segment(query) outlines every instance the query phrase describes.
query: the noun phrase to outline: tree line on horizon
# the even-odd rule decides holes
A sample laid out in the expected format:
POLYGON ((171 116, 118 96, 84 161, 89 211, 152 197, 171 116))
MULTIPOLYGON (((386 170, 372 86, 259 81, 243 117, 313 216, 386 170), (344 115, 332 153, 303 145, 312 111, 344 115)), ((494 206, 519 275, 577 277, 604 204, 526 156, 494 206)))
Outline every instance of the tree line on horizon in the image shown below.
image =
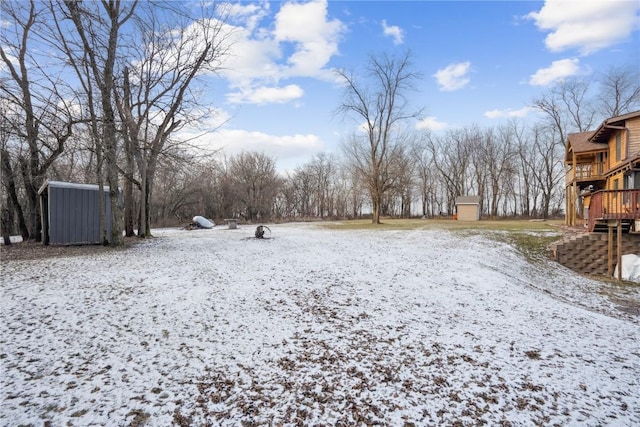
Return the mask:
POLYGON ((213 219, 237 218, 252 222, 370 217, 375 224, 383 217, 437 217, 454 213, 456 196, 480 195, 482 214, 493 218, 508 216, 546 218, 560 214, 564 204, 564 153, 567 133, 591 130, 601 121, 640 108, 640 78, 636 69, 614 66, 596 80, 566 79, 531 101, 540 115, 534 124, 513 120, 495 127, 468 126, 438 134, 410 127, 423 112, 410 106, 405 97, 422 76, 411 65, 411 52, 372 54, 362 71, 336 70, 345 86, 336 110, 354 121, 354 130, 338 154, 320 153, 293 171, 282 173, 276 169, 277 159, 262 152, 250 151, 227 157, 224 152, 204 153, 180 137, 180 131, 211 118, 215 107, 201 103, 202 76, 218 71, 229 52, 228 10, 203 7, 194 17, 170 2, 159 8, 147 2, 100 1, 1 2, 1 12, 11 24, 0 36, 0 55, 5 70, 0 91, 0 148, 2 179, 0 193, 2 236, 19 234, 25 239, 40 240, 41 220, 37 191, 46 179, 97 184, 109 187, 112 218, 101 217, 101 226, 112 220, 110 244, 122 244, 122 236, 150 237, 152 226, 184 224, 197 214, 213 219))

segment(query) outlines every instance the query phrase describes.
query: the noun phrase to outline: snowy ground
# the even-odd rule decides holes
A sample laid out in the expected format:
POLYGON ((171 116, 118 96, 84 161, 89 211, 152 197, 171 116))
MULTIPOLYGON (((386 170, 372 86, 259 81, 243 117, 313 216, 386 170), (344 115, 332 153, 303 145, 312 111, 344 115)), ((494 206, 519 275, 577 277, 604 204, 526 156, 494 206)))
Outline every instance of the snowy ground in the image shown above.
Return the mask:
POLYGON ((640 319, 619 310, 597 290, 601 286, 552 263, 530 264, 508 245, 480 236, 471 237, 444 231, 329 231, 310 224, 273 225, 271 239, 253 240, 253 228, 198 230, 158 230, 154 239, 127 250, 74 257, 2 262, 0 314, 0 425, 62 426, 275 425, 549 425, 640 426, 640 319))

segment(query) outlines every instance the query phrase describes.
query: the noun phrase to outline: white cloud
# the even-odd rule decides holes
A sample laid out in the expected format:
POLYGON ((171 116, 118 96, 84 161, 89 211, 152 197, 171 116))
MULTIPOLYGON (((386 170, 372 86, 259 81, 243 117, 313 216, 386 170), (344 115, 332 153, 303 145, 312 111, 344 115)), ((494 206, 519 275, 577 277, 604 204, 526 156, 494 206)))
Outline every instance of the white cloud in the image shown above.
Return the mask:
POLYGON ((312 134, 276 135, 272 135, 262 132, 231 129, 222 129, 217 132, 207 135, 200 140, 198 145, 209 150, 222 150, 224 154, 228 156, 235 155, 244 151, 252 151, 261 152, 273 156, 280 161, 298 158, 308 158, 317 153, 324 150, 325 146, 318 136, 312 134))
POLYGON ((287 60, 290 68, 282 71, 285 75, 302 76, 317 76, 318 72, 327 64, 332 56, 338 53, 338 42, 344 30, 344 26, 341 21, 335 19, 331 21, 327 20, 327 0, 318 0, 307 3, 285 3, 276 16, 274 35, 277 42, 289 42, 294 44, 296 50, 287 60))
POLYGON ((485 112, 484 116, 490 119, 511 118, 522 118, 526 116, 530 112, 534 110, 533 108, 529 107, 524 107, 516 110, 508 109, 496 109, 485 112))
POLYGON ((546 86, 551 84, 558 80, 573 76, 580 73, 579 60, 575 58, 573 59, 565 59, 554 61, 552 62, 551 66, 537 70, 530 78, 529 84, 536 86, 546 86))
POLYGON ((328 20, 326 0, 316 0, 306 3, 284 3, 274 18, 273 26, 259 26, 260 22, 268 13, 268 3, 253 4, 233 9, 233 16, 236 26, 229 30, 231 51, 220 74, 228 80, 230 86, 235 92, 227 96, 231 102, 254 103, 283 102, 299 98, 302 94, 302 90, 293 84, 280 89, 279 82, 288 78, 307 77, 335 80, 334 74, 326 67, 332 57, 338 54, 338 43, 346 28, 342 22, 336 19, 328 20))
POLYGON ((291 84, 284 87, 258 87, 247 90, 227 94, 227 98, 230 103, 248 103, 257 104, 280 103, 284 103, 303 97, 303 90, 297 85, 291 84))
POLYGON ((233 3, 226 3, 225 8, 229 15, 229 19, 241 22, 244 27, 250 31, 253 31, 258 25, 260 20, 267 16, 269 9, 269 2, 263 2, 262 4, 248 3, 246 4, 238 2, 233 3))
POLYGON ((453 91, 461 89, 469 83, 470 79, 468 75, 470 71, 471 64, 468 60, 467 62, 455 63, 439 70, 433 75, 438 83, 441 91, 453 91))
POLYGON ((399 27, 394 25, 388 26, 386 20, 382 21, 383 32, 385 36, 390 36, 393 40, 394 45, 399 45, 403 43, 403 30, 399 27))
POLYGON ((431 116, 423 119, 416 124, 416 129, 427 129, 433 131, 438 131, 446 129, 449 125, 445 122, 438 121, 436 117, 431 116))
POLYGON ((628 38, 632 32, 640 29, 640 18, 637 13, 640 9, 640 2, 624 0, 591 1, 578 1, 547 0, 539 12, 531 12, 526 16, 534 21, 539 29, 550 32, 545 39, 546 48, 554 52, 559 52, 576 47, 582 55, 586 55, 618 43, 628 38))

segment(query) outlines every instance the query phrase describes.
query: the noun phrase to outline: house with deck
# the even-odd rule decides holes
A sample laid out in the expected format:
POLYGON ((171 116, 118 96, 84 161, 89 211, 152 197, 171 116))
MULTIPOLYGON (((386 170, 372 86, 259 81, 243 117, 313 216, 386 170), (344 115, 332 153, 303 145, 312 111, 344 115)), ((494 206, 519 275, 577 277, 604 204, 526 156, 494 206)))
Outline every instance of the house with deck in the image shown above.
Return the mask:
POLYGON ((566 170, 566 225, 583 225, 591 232, 607 230, 610 226, 619 225, 625 232, 640 233, 640 111, 606 119, 595 131, 568 134, 565 162, 566 170))

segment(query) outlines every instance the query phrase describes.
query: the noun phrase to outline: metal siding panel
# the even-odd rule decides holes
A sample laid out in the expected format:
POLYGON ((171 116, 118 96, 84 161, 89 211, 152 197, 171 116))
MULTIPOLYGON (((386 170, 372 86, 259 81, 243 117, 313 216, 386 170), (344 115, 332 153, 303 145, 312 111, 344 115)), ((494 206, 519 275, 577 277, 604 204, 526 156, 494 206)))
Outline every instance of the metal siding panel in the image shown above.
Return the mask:
POLYGON ((78 189, 79 198, 78 203, 80 207, 81 217, 78 219, 78 223, 81 224, 81 235, 82 243, 97 243, 99 239, 96 231, 93 226, 92 216, 93 216, 96 209, 95 205, 97 202, 96 195, 96 191, 89 189, 78 189))
POLYGON ((56 235, 58 227, 58 217, 56 209, 57 204, 58 192, 56 188, 50 187, 48 192, 49 200, 49 234, 50 244, 56 243, 56 235))
POLYGON ((83 215, 82 196, 82 190, 74 189, 70 192, 70 209, 74 212, 70 220, 72 221, 71 226, 72 231, 73 229, 73 243, 85 243, 83 239, 82 220, 83 215))
POLYGON ((80 189, 82 190, 78 190, 78 202, 81 207, 81 212, 82 214, 79 223, 81 226, 80 234, 83 243, 90 243, 92 242, 90 230, 88 227, 88 217, 90 213, 90 190, 80 189))
POLYGON ((53 201, 56 205, 52 205, 52 210, 55 214, 56 219, 55 222, 55 228, 54 232, 55 238, 52 240, 56 243, 63 243, 63 238, 64 222, 63 224, 64 218, 63 213, 64 195, 62 187, 55 190, 56 195, 53 201))
POLYGON ((65 224, 65 243, 77 243, 77 231, 76 227, 77 211, 74 205, 74 190, 70 188, 65 188, 64 191, 65 195, 64 199, 65 203, 64 205, 65 211, 64 210, 65 224))
POLYGON ((55 204, 53 208, 56 218, 55 223, 54 238, 52 239, 54 243, 64 243, 64 226, 65 228, 64 208, 65 198, 64 189, 56 189, 55 204))
POLYGON ((110 203, 109 192, 105 190, 104 195, 105 199, 104 204, 105 202, 105 208, 106 236, 107 241, 111 242, 111 207, 110 203))
POLYGON ((78 189, 74 192, 75 196, 75 204, 77 207, 77 222, 76 220, 77 228, 77 238, 79 243, 88 243, 87 236, 87 232, 85 222, 85 218, 87 213, 86 200, 86 194, 87 190, 83 189, 78 189))
MULTIPOLYGON (((57 244, 102 243, 100 239, 100 226, 99 222, 100 214, 98 199, 100 196, 98 190, 86 186, 70 185, 50 185, 48 189, 49 217, 49 228, 50 244, 57 244)), ((111 210, 109 202, 109 191, 103 191, 106 214, 106 226, 107 240, 110 240, 111 224, 111 210)))
POLYGON ((64 223, 63 231, 64 231, 64 243, 68 244, 73 243, 74 239, 72 225, 72 220, 73 212, 71 209, 72 204, 71 197, 71 189, 69 188, 62 189, 64 195, 63 200, 64 201, 62 214, 64 219, 63 223, 64 223))
POLYGON ((83 224, 86 242, 95 243, 98 241, 98 237, 96 228, 93 219, 96 209, 97 197, 95 197, 97 192, 95 191, 84 191, 84 204, 85 208, 83 220, 83 224))
POLYGON ((78 225, 78 234, 80 242, 85 243, 89 242, 87 234, 86 224, 87 206, 87 190, 79 189, 75 191, 76 197, 76 203, 79 208, 79 215, 77 223, 78 225))
POLYGON ((90 239, 91 243, 100 243, 99 218, 99 205, 98 190, 88 193, 86 219, 85 217, 88 235, 88 239, 90 239))

